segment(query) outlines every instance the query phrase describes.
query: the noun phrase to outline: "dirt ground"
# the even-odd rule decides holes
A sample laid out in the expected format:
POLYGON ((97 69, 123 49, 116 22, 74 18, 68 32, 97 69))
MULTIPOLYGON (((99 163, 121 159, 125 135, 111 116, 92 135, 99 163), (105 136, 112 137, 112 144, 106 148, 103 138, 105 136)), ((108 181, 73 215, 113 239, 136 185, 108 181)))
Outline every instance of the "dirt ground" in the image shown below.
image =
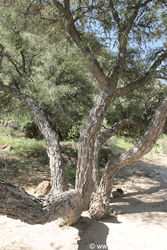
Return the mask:
MULTIPOLYGON (((57 226, 55 222, 48 223, 44 225, 30 225, 17 220, 10 219, 5 216, 0 216, 0 230, 1 234, 0 241, 0 249, 3 250, 64 250, 84 250, 97 249, 120 250, 167 250, 167 155, 149 155, 121 170, 115 177, 113 185, 113 190, 120 187, 124 192, 123 197, 117 198, 111 198, 110 208, 114 211, 111 216, 103 220, 97 221, 90 219, 86 211, 84 212, 79 222, 75 225, 68 227, 61 228, 57 226)), ((25 186, 27 176, 19 178, 19 176, 12 181, 25 187, 30 193, 35 186, 25 186)))

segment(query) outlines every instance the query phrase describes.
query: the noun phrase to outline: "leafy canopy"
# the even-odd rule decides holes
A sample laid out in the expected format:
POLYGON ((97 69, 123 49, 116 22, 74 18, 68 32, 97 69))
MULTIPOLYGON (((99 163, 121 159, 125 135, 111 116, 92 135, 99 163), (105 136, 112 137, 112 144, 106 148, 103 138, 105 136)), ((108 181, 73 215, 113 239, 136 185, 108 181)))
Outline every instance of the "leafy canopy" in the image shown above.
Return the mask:
MULTIPOLYGON (((92 106, 97 89, 96 81, 90 72, 90 70, 82 53, 71 41, 68 24, 63 14, 53 5, 52 1, 34 1, 16 0, 14 1, 1 1, 0 6, 0 43, 3 50, 3 55, 2 62, 0 66, 1 73, 0 77, 4 84, 14 84, 19 87, 21 91, 28 94, 38 102, 40 106, 51 119, 56 129, 64 139, 69 134, 76 134, 83 120, 92 106)), ((81 43, 79 47, 83 50, 87 45, 92 56, 97 59, 103 71, 108 77, 112 76, 113 71, 119 60, 120 48, 125 41, 125 35, 127 37, 125 66, 118 82, 118 87, 123 87, 127 84, 141 78, 153 63, 164 51, 167 47, 167 39, 165 35, 167 31, 166 1, 123 1, 119 0, 109 1, 100 0, 96 1, 77 1, 70 1, 71 10, 76 28, 82 39, 81 43), (136 18, 128 34, 126 34, 127 24, 132 16, 134 10, 139 3, 140 8, 136 18)), ((158 69, 152 73, 148 86, 135 92, 135 94, 120 98, 108 111, 106 119, 108 125, 125 118, 132 118, 143 124, 147 124, 158 103, 163 97, 166 92, 166 87, 156 81, 159 79, 167 80, 166 69, 167 63, 165 60, 158 69), (138 108, 136 113, 136 105, 138 108)), ((20 102, 0 92, 1 102, 1 106, 3 110, 25 120, 25 112, 30 121, 34 116, 26 110, 20 102)), ((64 1, 58 1, 64 7, 64 1)), ((133 134, 137 134, 135 129, 133 129, 133 134)), ((136 131, 141 132, 141 128, 136 131)))
MULTIPOLYGON (((91 81, 92 77, 90 73, 87 73, 87 68, 84 60, 81 60, 80 52, 75 46, 68 42, 68 37, 64 36, 64 31, 57 27, 57 21, 49 23, 42 15, 44 15, 48 18, 48 13, 52 13, 52 7, 46 8, 34 4, 30 1, 19 1, 15 1, 10 4, 5 4, 1 3, 0 38, 1 43, 4 49, 3 63, 1 69, 1 78, 6 85, 13 84, 17 86, 23 92, 29 95, 38 102, 40 106, 51 119, 56 129, 63 138, 67 137, 69 129, 78 122, 80 123, 92 106, 92 96, 94 87, 91 81)), ((25 120, 25 111, 31 120, 33 118, 20 102, 8 96, 7 98, 1 93, 2 102, 1 104, 6 112, 14 114, 20 119, 25 120)))

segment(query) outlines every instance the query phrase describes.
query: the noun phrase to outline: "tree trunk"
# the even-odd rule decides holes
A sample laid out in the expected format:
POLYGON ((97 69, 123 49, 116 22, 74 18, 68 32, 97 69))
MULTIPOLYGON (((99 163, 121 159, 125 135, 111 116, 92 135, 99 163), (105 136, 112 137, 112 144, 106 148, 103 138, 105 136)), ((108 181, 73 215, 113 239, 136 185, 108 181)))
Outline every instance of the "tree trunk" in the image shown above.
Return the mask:
POLYGON ((51 187, 52 185, 51 191, 52 195, 56 194, 58 192, 63 192, 68 190, 68 187, 66 178, 64 162, 63 162, 61 154, 61 150, 59 142, 59 138, 57 134, 43 112, 39 107, 37 103, 29 96, 20 92, 19 89, 14 86, 10 87, 1 84, 0 86, 3 91, 12 95, 23 102, 33 113, 35 116, 35 121, 44 137, 45 140, 47 145, 47 150, 48 156, 50 160, 51 180, 51 187))
POLYGON ((138 143, 130 150, 118 157, 109 161, 106 166, 101 180, 98 179, 98 162, 99 152, 102 144, 112 135, 112 131, 98 135, 101 128, 104 117, 108 107, 114 99, 113 95, 103 91, 99 95, 95 104, 91 111, 88 119, 80 135, 78 156, 78 160, 76 176, 76 189, 65 192, 67 189, 67 184, 64 166, 62 159, 58 136, 50 125, 43 112, 33 100, 28 96, 22 93, 15 87, 11 87, 0 85, 0 90, 10 93, 28 106, 33 111, 38 125, 45 138, 47 145, 48 155, 50 159, 50 164, 52 179, 52 188, 51 193, 45 198, 36 198, 27 194, 22 188, 15 187, 0 180, 0 213, 13 218, 18 218, 24 221, 32 224, 39 223, 43 223, 54 220, 58 220, 60 225, 75 223, 79 218, 82 211, 89 209, 90 215, 95 218, 100 218, 105 215, 108 201, 109 201, 112 185, 112 180, 116 172, 121 168, 135 161, 150 151, 161 133, 167 116, 167 98, 161 103, 154 116, 147 131, 138 143))
POLYGON ((98 96, 94 106, 90 112, 89 117, 82 130, 80 134, 79 145, 78 155, 78 159, 76 175, 76 187, 81 193, 82 194, 84 210, 87 210, 89 206, 90 200, 91 195, 95 188, 95 182, 98 183, 98 179, 97 174, 98 174, 97 169, 93 168, 94 161, 95 143, 97 137, 103 121, 108 106, 111 104, 112 98, 107 92, 101 92, 99 96, 98 96))
POLYGON ((36 224, 38 223, 43 224, 47 222, 54 221, 56 220, 60 226, 74 224, 79 219, 82 212, 82 202, 81 195, 78 190, 74 190, 67 191, 63 193, 60 193, 56 196, 52 197, 49 195, 44 198, 40 197, 37 197, 27 194, 23 188, 14 186, 1 180, 0 181, 0 214, 3 215, 7 215, 7 216, 15 219, 19 219, 24 222, 31 224, 36 224))
POLYGON ((151 151, 152 148, 155 143, 161 134, 167 117, 167 97, 165 97, 165 98, 160 104, 153 117, 147 130, 143 136, 137 144, 131 149, 122 154, 118 157, 109 161, 106 165, 104 173, 102 177, 98 188, 96 192, 92 193, 90 205, 89 210, 91 217, 97 218, 101 218, 102 217, 106 214, 107 210, 106 210, 108 202, 109 203, 112 186, 112 181, 114 177, 116 172, 117 172, 123 167, 139 159, 146 154, 151 151))
POLYGON ((51 174, 51 193, 53 196, 58 192, 63 192, 68 190, 68 186, 66 178, 65 169, 64 163, 62 158, 61 153, 60 147, 57 136, 54 131, 51 137, 49 143, 47 143, 47 151, 49 158, 51 174))

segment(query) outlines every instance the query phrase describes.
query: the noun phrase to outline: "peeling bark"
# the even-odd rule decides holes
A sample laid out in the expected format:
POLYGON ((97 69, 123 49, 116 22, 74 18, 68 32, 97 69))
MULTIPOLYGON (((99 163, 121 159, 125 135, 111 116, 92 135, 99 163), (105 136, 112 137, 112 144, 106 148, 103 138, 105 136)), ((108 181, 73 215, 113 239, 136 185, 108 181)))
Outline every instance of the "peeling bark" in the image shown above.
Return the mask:
POLYGON ((3 85, 4 84, 0 83, 0 90, 2 90, 6 93, 8 93, 12 95, 16 98, 23 102, 34 114, 35 115, 36 123, 38 126, 40 130, 43 135, 47 145, 47 151, 50 162, 51 176, 51 187, 52 185, 51 191, 52 195, 56 194, 58 192, 63 192, 68 190, 68 186, 66 178, 64 162, 63 162, 61 154, 61 150, 59 142, 59 138, 57 134, 53 128, 43 112, 39 107, 37 103, 29 96, 20 92, 18 88, 14 86, 11 87, 3 85))
POLYGON ((61 193, 54 197, 49 196, 49 195, 44 198, 40 197, 37 197, 27 194, 23 188, 14 186, 4 181, 0 180, 0 215, 6 215, 11 218, 18 219, 24 222, 31 224, 43 224, 47 222, 55 221, 61 226, 74 224, 79 218, 82 212, 82 202, 80 193, 76 190, 72 190, 62 193, 61 193))
POLYGON ((101 94, 99 95, 93 108, 90 112, 89 118, 85 124, 83 129, 80 134, 79 144, 78 155, 78 160, 76 176, 76 187, 81 193, 83 198, 84 210, 87 210, 89 206, 90 198, 92 192, 94 191, 95 185, 92 174, 93 168, 93 164, 95 145, 95 141, 98 135, 98 133, 101 128, 102 123, 108 106, 109 106, 112 100, 112 96, 105 92, 101 92, 101 94))
POLYGON ((104 144, 110 137, 115 135, 115 134, 126 126, 131 124, 135 124, 137 123, 132 120, 128 119, 125 119, 121 121, 117 123, 116 123, 110 128, 105 129, 104 131, 99 134, 95 142, 94 156, 93 159, 93 169, 92 173, 93 179, 95 186, 94 192, 95 191, 97 190, 100 183, 99 173, 98 168, 99 164, 99 160, 100 154, 102 147, 104 144))
MULTIPOLYGON (((117 62, 111 70, 112 72, 110 77, 106 76, 96 57, 82 35, 75 25, 72 12, 70 10, 70 1, 68 0, 61 2, 53 0, 54 5, 63 13, 66 20, 67 30, 76 45, 81 48, 83 54, 88 61, 92 73, 99 83, 101 91, 89 115, 89 117, 80 135, 79 143, 78 158, 76 177, 76 190, 67 191, 67 184, 64 165, 62 159, 58 136, 43 112, 35 101, 27 95, 20 92, 18 88, 13 85, 9 86, 3 85, 0 81, 0 90, 10 94, 24 103, 35 114, 36 122, 46 141, 47 145, 47 150, 50 161, 51 177, 51 183, 52 185, 51 194, 45 198, 28 195, 24 190, 4 182, 0 180, 0 213, 13 218, 17 218, 32 224, 39 223, 43 223, 54 220, 59 220, 61 225, 66 224, 72 224, 76 222, 80 216, 81 212, 88 209, 92 217, 96 218, 100 218, 105 215, 108 201, 110 196, 112 185, 112 180, 116 172, 121 168, 135 161, 150 151, 161 133, 167 116, 167 98, 161 103, 150 124, 149 128, 139 142, 130 150, 118 157, 109 161, 106 166, 101 180, 99 180, 98 171, 99 152, 103 143, 113 134, 112 130, 103 132, 102 134, 98 135, 108 107, 115 99, 133 92, 146 84, 150 77, 167 57, 167 50, 164 50, 162 54, 158 57, 150 67, 147 72, 144 72, 140 79, 125 85, 123 88, 116 88, 117 84, 126 65, 126 48, 129 34, 136 18, 139 10, 142 6, 147 5, 148 1, 144 1, 143 5, 141 0, 137 2, 131 14, 122 22, 117 11, 114 7, 113 1, 109 0, 109 6, 119 30, 118 34, 119 52, 117 62)), ((22 77, 22 73, 9 55, 3 53, 3 48, 1 45, 1 51, 0 68, 2 63, 2 56, 5 55, 9 62, 13 64, 17 73, 22 77)), ((23 68, 23 73, 26 73, 25 66, 26 59, 21 51, 23 68)))
POLYGON ((165 98, 160 104, 153 117, 147 130, 143 136, 137 144, 131 149, 122 154, 118 157, 109 161, 106 166, 105 169, 104 173, 102 177, 96 193, 92 193, 90 205, 89 210, 91 216, 95 218, 100 218, 104 216, 106 209, 108 201, 109 202, 112 186, 112 181, 116 172, 117 172, 123 167, 139 159, 146 154, 151 151, 152 148, 155 143, 161 134, 167 117, 167 97, 165 97, 165 98))

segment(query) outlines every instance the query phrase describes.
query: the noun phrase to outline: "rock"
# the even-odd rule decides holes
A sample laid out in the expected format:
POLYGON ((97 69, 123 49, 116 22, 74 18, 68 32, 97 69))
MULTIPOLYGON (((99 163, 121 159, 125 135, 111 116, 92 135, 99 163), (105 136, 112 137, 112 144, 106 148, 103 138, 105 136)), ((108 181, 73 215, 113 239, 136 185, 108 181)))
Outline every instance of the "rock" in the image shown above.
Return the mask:
POLYGON ((121 215, 125 213, 123 210, 117 210, 119 211, 114 211, 114 215, 121 215))
POLYGON ((4 149, 9 146, 8 145, 8 144, 3 143, 1 144, 0 145, 0 149, 4 149))
POLYGON ((6 151, 11 151, 12 150, 12 146, 8 146, 3 150, 6 151))
POLYGON ((37 196, 43 195, 47 195, 49 192, 51 188, 50 182, 48 181, 44 181, 40 183, 37 187, 35 191, 35 194, 39 195, 37 196))
POLYGON ((118 198, 123 196, 123 190, 121 189, 117 189, 116 191, 112 191, 112 194, 113 198, 118 198))
POLYGON ((118 188, 117 189, 116 191, 123 195, 123 193, 124 193, 122 189, 118 188))

